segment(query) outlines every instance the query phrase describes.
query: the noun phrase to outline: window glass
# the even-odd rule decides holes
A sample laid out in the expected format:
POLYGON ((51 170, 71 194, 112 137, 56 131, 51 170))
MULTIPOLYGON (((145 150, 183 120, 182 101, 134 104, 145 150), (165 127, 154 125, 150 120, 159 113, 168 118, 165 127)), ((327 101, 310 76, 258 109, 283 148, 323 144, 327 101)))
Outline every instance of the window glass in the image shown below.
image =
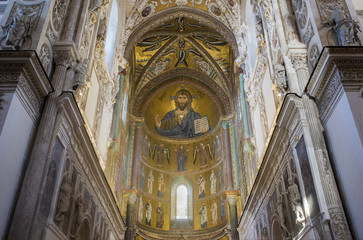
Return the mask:
POLYGON ((180 185, 177 187, 176 196, 176 219, 187 219, 188 217, 187 207, 188 205, 188 198, 187 200, 188 194, 187 187, 184 185, 180 185))

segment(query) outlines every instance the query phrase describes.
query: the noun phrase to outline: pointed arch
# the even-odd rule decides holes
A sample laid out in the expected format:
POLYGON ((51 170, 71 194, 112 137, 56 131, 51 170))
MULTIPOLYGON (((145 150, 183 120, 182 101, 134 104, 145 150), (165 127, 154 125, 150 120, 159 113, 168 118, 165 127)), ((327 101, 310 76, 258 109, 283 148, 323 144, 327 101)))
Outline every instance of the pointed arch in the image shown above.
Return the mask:
POLYGON ((181 17, 186 17, 190 19, 194 20, 201 24, 209 27, 217 32, 224 37, 226 41, 230 46, 234 55, 234 59, 238 58, 239 54, 237 42, 233 31, 222 22, 217 19, 213 17, 209 14, 198 9, 193 8, 191 7, 185 6, 183 7, 178 7, 165 10, 159 13, 152 16, 135 28, 128 39, 124 53, 124 56, 127 61, 131 62, 131 57, 132 49, 143 37, 148 32, 161 25, 171 19, 175 19, 181 17))

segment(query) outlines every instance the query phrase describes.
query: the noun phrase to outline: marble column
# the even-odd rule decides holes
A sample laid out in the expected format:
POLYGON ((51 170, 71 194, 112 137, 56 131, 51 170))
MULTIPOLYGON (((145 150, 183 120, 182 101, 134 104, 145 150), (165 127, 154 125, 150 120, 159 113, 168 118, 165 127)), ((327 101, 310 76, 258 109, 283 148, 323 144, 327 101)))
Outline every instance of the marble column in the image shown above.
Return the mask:
POLYGON ((229 194, 231 195, 227 195, 227 199, 229 207, 229 215, 230 225, 231 231, 229 239, 237 240, 239 239, 239 235, 237 230, 238 224, 237 202, 237 196, 233 194, 229 194))
POLYGON ((222 133, 224 145, 224 149, 226 166, 227 184, 227 189, 231 190, 232 188, 233 190, 233 175, 231 151, 231 143, 229 133, 229 121, 224 121, 222 124, 222 133))
POLYGON ((132 240, 134 239, 133 234, 134 236, 134 221, 135 203, 137 198, 136 193, 131 193, 128 198, 126 216, 126 225, 125 240, 132 240))
POLYGON ((291 57, 291 61, 294 69, 295 69, 297 77, 297 79, 299 87, 299 93, 297 94, 302 94, 304 90, 309 79, 310 73, 309 75, 307 60, 307 55, 305 54, 293 54, 291 57))
POLYGON ((70 1, 68 8, 69 11, 68 11, 60 39, 62 40, 60 41, 67 41, 71 42, 74 40, 74 36, 77 24, 79 11, 80 11, 80 6, 82 6, 82 1, 84 0, 72 0, 74 1, 70 1))
POLYGON ((142 126, 141 122, 137 121, 139 122, 135 122, 134 149, 133 154, 132 169, 132 173, 131 188, 133 189, 137 189, 137 185, 138 181, 140 160, 141 147, 142 141, 141 143, 142 135, 142 126))

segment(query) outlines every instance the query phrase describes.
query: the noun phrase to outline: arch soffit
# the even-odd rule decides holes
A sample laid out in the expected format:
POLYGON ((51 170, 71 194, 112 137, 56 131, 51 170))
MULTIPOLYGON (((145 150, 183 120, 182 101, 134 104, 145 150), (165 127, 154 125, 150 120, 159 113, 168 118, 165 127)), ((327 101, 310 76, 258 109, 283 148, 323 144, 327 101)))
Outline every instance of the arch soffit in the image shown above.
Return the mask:
MULTIPOLYGON (((231 89, 231 85, 229 81, 225 75, 220 67, 210 54, 198 43, 192 39, 188 39, 187 41, 201 53, 204 57, 217 71, 221 81, 224 81, 222 82, 217 82, 226 94, 230 94, 232 90, 231 89)), ((147 84, 143 85, 143 80, 146 76, 145 75, 150 69, 151 66, 153 66, 154 62, 158 61, 160 57, 170 46, 177 41, 178 41, 178 37, 174 37, 168 41, 165 45, 161 47, 157 53, 152 57, 144 68, 143 70, 137 78, 135 83, 136 85, 136 94, 145 87, 145 86, 147 84)))
POLYGON ((222 88, 212 79, 206 75, 202 73, 192 69, 186 68, 178 68, 166 72, 158 76, 146 84, 137 95, 134 102, 133 106, 138 106, 133 108, 133 114, 138 117, 142 117, 145 112, 149 102, 156 94, 170 86, 180 84, 189 84, 195 86, 197 86, 207 93, 216 103, 218 107, 219 111, 221 115, 229 115, 232 111, 230 99, 227 94, 225 94, 222 88))
POLYGON ((125 50, 124 55, 125 59, 129 62, 131 62, 131 56, 132 48, 143 38, 145 34, 161 25, 171 19, 175 19, 181 17, 188 18, 198 22, 203 25, 207 26, 214 30, 224 37, 226 42, 230 45, 232 51, 235 59, 238 58, 239 54, 237 42, 234 34, 232 30, 225 25, 224 23, 213 17, 209 14, 197 9, 190 7, 174 7, 176 8, 168 9, 164 10, 157 14, 152 16, 146 20, 133 30, 128 39, 125 50))

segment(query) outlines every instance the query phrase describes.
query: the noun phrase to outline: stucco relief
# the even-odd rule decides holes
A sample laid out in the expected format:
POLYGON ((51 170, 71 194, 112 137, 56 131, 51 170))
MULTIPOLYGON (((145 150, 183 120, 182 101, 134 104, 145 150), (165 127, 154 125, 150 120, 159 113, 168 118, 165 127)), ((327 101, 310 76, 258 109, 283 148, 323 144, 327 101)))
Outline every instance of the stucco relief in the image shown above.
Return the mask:
POLYGON ((45 3, 43 2, 31 5, 27 5, 15 2, 13 6, 6 22, 4 26, 2 26, 2 35, 0 39, 2 46, 7 45, 13 46, 15 49, 19 49, 26 43, 31 43, 31 37, 32 31, 36 28, 45 3))

